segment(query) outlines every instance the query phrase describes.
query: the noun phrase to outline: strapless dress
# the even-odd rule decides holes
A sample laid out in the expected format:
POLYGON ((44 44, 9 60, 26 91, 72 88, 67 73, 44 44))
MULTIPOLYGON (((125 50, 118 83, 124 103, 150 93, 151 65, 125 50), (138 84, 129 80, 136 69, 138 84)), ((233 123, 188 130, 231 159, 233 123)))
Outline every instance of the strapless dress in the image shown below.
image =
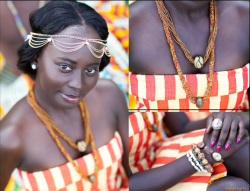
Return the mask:
MULTIPOLYGON (((121 163, 123 153, 123 149, 121 140, 120 136, 118 132, 116 132, 114 137, 108 144, 104 145, 97 149, 99 157, 99 168, 97 180, 93 184, 88 181, 82 179, 70 162, 59 166, 42 171, 34 172, 29 172, 18 170, 21 177, 23 181, 25 189, 28 191, 128 191, 128 179, 125 174, 124 170, 121 163)), ((95 163, 93 156, 93 153, 91 153, 79 158, 74 160, 80 168, 84 175, 88 176, 94 173, 95 163)))
MULTIPOLYGON (((209 111, 227 112, 236 111, 242 109, 249 109, 248 99, 247 98, 246 93, 249 86, 249 63, 241 68, 233 70, 227 71, 214 72, 214 79, 213 83, 208 101, 204 103, 201 109, 197 108, 196 105, 190 102, 182 86, 180 79, 178 75, 144 75, 129 73, 129 92, 137 101, 135 108, 131 108, 129 109, 146 110, 151 110, 149 109, 159 110, 163 109, 169 111, 185 112, 209 111)), ((208 74, 186 74, 185 77, 189 88, 193 96, 198 97, 204 96, 207 85, 208 78, 208 74)))

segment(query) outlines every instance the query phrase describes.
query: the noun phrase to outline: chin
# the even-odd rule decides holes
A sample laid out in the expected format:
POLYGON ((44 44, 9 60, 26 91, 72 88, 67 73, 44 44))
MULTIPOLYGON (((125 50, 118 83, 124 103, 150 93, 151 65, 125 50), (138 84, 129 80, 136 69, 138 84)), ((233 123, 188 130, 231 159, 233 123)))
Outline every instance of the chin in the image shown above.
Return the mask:
POLYGON ((61 104, 63 103, 60 104, 62 108, 69 110, 73 109, 77 107, 78 107, 80 102, 78 103, 65 103, 61 104))

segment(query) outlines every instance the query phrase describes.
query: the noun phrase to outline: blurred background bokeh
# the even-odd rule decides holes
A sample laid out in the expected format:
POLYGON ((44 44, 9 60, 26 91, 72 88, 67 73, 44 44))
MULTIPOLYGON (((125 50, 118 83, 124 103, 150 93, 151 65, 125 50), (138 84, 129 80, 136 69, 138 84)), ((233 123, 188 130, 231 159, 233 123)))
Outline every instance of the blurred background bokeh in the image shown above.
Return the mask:
MULTIPOLYGON (((35 82, 28 76, 19 71, 16 66, 18 58, 17 53, 17 49, 26 38, 31 30, 29 23, 29 14, 33 11, 45 5, 49 1, 0 1, 0 16, 1 20, 0 25, 0 94, 1 92, 0 101, 0 121, 17 102, 26 95, 35 82)), ((109 30, 108 47, 112 57, 109 65, 100 73, 100 77, 113 80, 120 88, 123 92, 128 102, 128 58, 129 48, 128 25, 128 18, 129 14, 128 7, 129 1, 77 1, 80 3, 85 3, 93 8, 102 15, 107 22, 109 30)), ((16 169, 12 174, 12 175, 8 185, 4 191, 23 191, 22 185, 23 183, 16 169)))

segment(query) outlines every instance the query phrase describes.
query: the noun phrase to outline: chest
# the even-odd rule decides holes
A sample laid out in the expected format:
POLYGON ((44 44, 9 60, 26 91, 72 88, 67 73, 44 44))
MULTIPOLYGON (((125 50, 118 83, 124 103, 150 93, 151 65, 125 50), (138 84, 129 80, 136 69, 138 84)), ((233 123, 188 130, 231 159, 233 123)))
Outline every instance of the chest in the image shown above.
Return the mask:
MULTIPOLYGON (((130 71, 134 73, 145 74, 177 74, 176 69, 173 63, 173 59, 163 26, 162 21, 157 17, 154 22, 150 22, 146 25, 142 25, 140 29, 130 31, 130 71), (141 31, 148 31, 146 32, 139 32, 141 31)), ((227 18, 224 16, 220 16, 218 23, 218 31, 215 43, 215 62, 214 71, 222 71, 236 69, 241 67, 249 61, 249 29, 245 25, 237 20, 237 17, 233 16, 227 18)), ((176 23, 175 26, 176 31, 181 39, 187 47, 193 58, 196 56, 200 56, 204 57, 208 45, 209 33, 209 19, 204 19, 203 21, 193 25, 192 24, 176 23)), ((185 74, 208 73, 209 71, 209 61, 205 63, 204 67, 200 69, 197 69, 188 61, 179 45, 172 38, 177 58, 183 73, 185 74)))
MULTIPOLYGON (((24 147, 24 158, 22 162, 18 168, 24 171, 39 171, 44 170, 67 163, 68 161, 61 152, 59 148, 46 127, 43 122, 42 123, 34 113, 31 117, 36 121, 30 121, 30 124, 37 124, 30 128, 26 128, 23 133, 24 147)), ((90 125, 91 131, 93 135, 96 148, 98 148, 106 144, 113 138, 116 127, 116 120, 112 113, 108 111, 102 116, 103 112, 101 109, 97 110, 90 107, 89 111, 90 115, 90 125)), ((55 123, 61 130, 65 134, 76 143, 81 140, 85 140, 85 131, 84 122, 81 115, 80 110, 76 113, 75 113, 71 119, 54 120, 55 123)), ((82 156, 92 152, 92 150, 89 143, 85 152, 80 152, 76 149, 70 146, 65 140, 58 136, 60 141, 61 141, 62 145, 71 157, 72 159, 76 159, 82 156)))

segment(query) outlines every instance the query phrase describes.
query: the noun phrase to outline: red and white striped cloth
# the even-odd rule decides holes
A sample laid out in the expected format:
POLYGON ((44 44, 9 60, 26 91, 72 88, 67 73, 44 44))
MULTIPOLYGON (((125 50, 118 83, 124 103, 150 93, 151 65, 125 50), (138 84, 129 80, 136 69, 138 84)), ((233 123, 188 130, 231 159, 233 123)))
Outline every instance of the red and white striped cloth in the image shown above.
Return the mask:
MULTIPOLYGON (((140 112, 130 114, 129 119, 129 163, 132 173, 134 173, 158 167, 169 163, 185 155, 187 151, 191 149, 191 143, 195 143, 203 141, 204 130, 198 130, 185 134, 174 136, 170 138, 162 139, 160 135, 160 132, 156 133, 151 132, 147 129, 147 125, 140 112)), ((221 177, 226 176, 227 172, 225 166, 221 163, 217 163, 213 165, 214 167, 214 172, 212 173, 197 172, 188 178, 182 181, 171 188, 167 191, 203 191, 207 190, 208 183, 221 177)), ((148 119, 153 125, 154 119, 152 112, 147 112, 148 119)), ((160 129, 162 124, 161 123, 164 113, 158 113, 158 118, 160 122, 160 129)))
MULTIPOLYGON (((36 172, 27 172, 19 170, 19 173, 24 183, 24 187, 29 191, 128 191, 128 179, 125 174, 124 170, 121 163, 123 152, 122 144, 120 136, 118 132, 116 132, 114 138, 107 144, 97 149, 99 156, 99 166, 98 177, 95 183, 91 184, 89 181, 83 180, 72 165, 71 163, 67 163, 47 170, 36 172)), ((94 173, 94 168, 95 164, 92 152, 89 154, 75 160, 78 165, 83 173, 88 176, 94 173)))
MULTIPOLYGON (((192 112, 205 111, 200 109, 210 110, 211 109, 221 112, 229 112, 241 109, 244 101, 247 90, 249 87, 249 63, 241 68, 228 71, 214 72, 214 79, 209 100, 204 104, 202 108, 197 108, 195 104, 191 103, 187 97, 185 92, 183 89, 180 79, 178 75, 144 75, 129 73, 129 93, 135 97, 138 103, 136 109, 165 109, 179 112, 180 111, 192 112)), ((191 92, 194 97, 203 97, 207 86, 208 74, 187 74, 189 75, 184 75, 191 92)), ((248 107, 244 109, 249 109, 249 104, 243 104, 248 107)))

